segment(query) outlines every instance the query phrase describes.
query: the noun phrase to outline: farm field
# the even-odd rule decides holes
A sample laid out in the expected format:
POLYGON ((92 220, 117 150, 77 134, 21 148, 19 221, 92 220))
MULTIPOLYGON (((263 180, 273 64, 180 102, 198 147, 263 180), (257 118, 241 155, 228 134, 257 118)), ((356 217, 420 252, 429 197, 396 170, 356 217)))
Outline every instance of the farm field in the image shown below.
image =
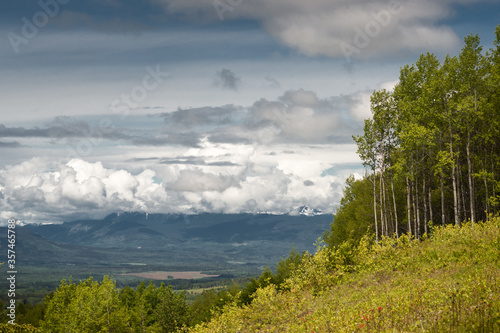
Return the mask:
POLYGON ((158 271, 156 272, 132 273, 125 273, 120 275, 125 276, 134 276, 146 279, 159 280, 176 279, 185 280, 207 278, 215 278, 221 275, 212 275, 204 274, 198 271, 171 272, 158 271))

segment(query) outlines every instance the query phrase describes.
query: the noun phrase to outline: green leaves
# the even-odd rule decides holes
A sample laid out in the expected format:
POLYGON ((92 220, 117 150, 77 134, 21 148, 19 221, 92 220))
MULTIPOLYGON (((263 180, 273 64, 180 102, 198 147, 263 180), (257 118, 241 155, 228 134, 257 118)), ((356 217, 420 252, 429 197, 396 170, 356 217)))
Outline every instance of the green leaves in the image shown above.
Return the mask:
POLYGON ((357 180, 352 176, 346 180, 346 184, 341 201, 340 207, 339 207, 329 230, 324 233, 323 237, 326 243, 330 247, 335 247, 340 245, 347 240, 360 241, 363 236, 367 234, 374 234, 373 225, 374 213, 371 205, 373 198, 372 183, 367 179, 357 180))
POLYGON ((175 332, 188 322, 188 307, 186 303, 184 294, 177 294, 173 292, 170 286, 166 287, 163 283, 158 289, 152 282, 146 288, 143 282, 136 290, 127 287, 118 292, 114 283, 109 277, 105 276, 100 284, 91 277, 77 284, 63 280, 60 286, 52 296, 46 299, 47 307, 46 314, 41 326, 41 332, 61 333, 129 332, 175 332))
POLYGON ((106 275, 101 283, 94 281, 92 277, 76 285, 70 281, 69 285, 64 279, 52 298, 47 300, 47 309, 45 319, 42 323, 42 331, 59 332, 107 332, 111 330, 115 330, 122 331, 126 329, 127 316, 120 303, 117 290, 114 283, 106 275))

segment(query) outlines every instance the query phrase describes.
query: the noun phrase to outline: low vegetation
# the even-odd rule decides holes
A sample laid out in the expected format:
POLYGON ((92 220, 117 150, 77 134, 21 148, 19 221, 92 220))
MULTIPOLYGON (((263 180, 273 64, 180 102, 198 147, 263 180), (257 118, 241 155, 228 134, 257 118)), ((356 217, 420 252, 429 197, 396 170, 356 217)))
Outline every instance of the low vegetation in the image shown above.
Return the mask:
POLYGON ((366 236, 354 247, 348 242, 336 248, 321 247, 315 255, 305 256, 301 263, 280 288, 272 283, 257 290, 250 305, 239 306, 237 298, 209 323, 193 327, 190 332, 386 332, 500 332, 500 217, 486 223, 466 224, 462 227, 451 226, 434 228, 425 240, 419 241, 405 235, 396 239, 384 237, 379 243, 372 243, 366 236))
POLYGON ((43 319, 34 325, 41 327, 1 324, 2 332, 223 332, 444 332, 500 332, 500 216, 483 223, 466 223, 461 226, 431 227, 421 241, 405 234, 397 238, 385 237, 377 244, 372 237, 365 236, 356 244, 349 240, 337 247, 321 246, 315 255, 293 253, 278 265, 275 273, 268 270, 243 288, 236 285, 225 290, 207 290, 191 305, 186 304, 184 294, 173 292, 170 287, 140 284, 137 288, 117 289, 112 280, 106 277, 101 284, 90 278, 77 284, 64 280, 58 289, 46 298, 43 319))

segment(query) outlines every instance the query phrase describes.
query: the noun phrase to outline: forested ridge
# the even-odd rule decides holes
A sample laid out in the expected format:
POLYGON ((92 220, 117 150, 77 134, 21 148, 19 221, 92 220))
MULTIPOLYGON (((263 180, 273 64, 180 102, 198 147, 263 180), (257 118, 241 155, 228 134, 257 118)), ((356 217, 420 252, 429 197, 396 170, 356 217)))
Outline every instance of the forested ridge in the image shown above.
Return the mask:
POLYGON ((440 61, 433 53, 422 54, 416 63, 401 68, 399 81, 393 91, 375 91, 371 98, 372 118, 365 120, 363 134, 353 137, 367 172, 363 179, 347 178, 343 197, 330 230, 326 231, 315 254, 291 252, 274 270, 268 269, 244 286, 235 285, 222 290, 205 290, 193 304, 187 304, 183 293, 177 293, 165 285, 142 284, 135 288, 117 289, 112 279, 106 277, 99 283, 90 278, 79 283, 63 280, 58 289, 47 296, 44 304, 31 307, 24 305, 18 311, 19 325, 0 324, 0 329, 7 332, 331 332, 500 332, 500 178, 500 24, 493 47, 485 52, 477 35, 467 36, 460 54, 440 61))

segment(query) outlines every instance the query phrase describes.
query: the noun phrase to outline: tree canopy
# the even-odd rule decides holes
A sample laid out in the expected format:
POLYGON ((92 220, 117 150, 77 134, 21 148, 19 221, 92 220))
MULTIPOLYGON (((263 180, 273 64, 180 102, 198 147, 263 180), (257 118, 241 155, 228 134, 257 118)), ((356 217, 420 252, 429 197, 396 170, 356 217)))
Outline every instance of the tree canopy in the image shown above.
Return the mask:
POLYGON ((469 220, 474 223, 498 212, 500 201, 500 105, 500 24, 496 29, 496 37, 493 47, 485 53, 477 35, 467 35, 460 53, 456 56, 447 56, 442 62, 432 53, 422 54, 415 63, 401 68, 398 82, 393 91, 383 90, 374 91, 371 97, 372 118, 365 120, 363 135, 354 136, 361 161, 372 172, 362 180, 348 179, 342 200, 331 229, 323 236, 329 245, 336 246, 346 239, 359 239, 368 231, 378 242, 380 237, 407 233, 420 237, 429 232, 428 223, 445 225, 451 223, 457 225, 469 220))

